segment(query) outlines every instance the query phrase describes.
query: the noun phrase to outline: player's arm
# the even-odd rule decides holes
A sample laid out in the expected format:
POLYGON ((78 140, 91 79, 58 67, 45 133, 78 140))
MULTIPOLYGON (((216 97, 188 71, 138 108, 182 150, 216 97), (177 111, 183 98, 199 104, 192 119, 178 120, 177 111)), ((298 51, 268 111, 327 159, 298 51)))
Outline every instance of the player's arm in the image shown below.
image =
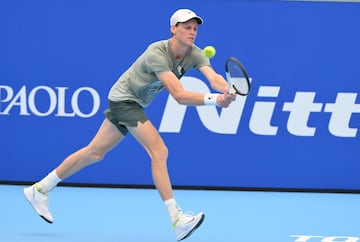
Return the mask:
POLYGON ((206 77, 210 84, 211 88, 215 90, 223 93, 227 93, 228 91, 228 86, 227 82, 222 75, 219 74, 215 72, 215 70, 210 66, 203 66, 199 68, 199 71, 206 77))
POLYGON ((185 90, 184 89, 180 81, 175 75, 172 71, 166 71, 162 72, 157 72, 156 74, 158 78, 164 85, 171 95, 179 104, 196 106, 203 105, 204 103, 204 94, 196 92, 193 92, 185 90))
POLYGON ((228 83, 224 78, 224 77, 216 72, 215 71, 211 66, 203 66, 199 68, 199 70, 208 80, 212 89, 216 90, 225 94, 221 95, 223 96, 225 102, 227 102, 231 103, 232 101, 236 100, 236 94, 228 94, 228 83))
MULTIPOLYGON (((185 105, 198 106, 207 104, 204 101, 206 96, 202 93, 189 91, 185 90, 184 89, 180 81, 173 72, 169 71, 162 72, 157 72, 156 74, 158 79, 163 83, 165 87, 176 101, 180 104, 185 105)), ((216 96, 216 100, 214 100, 214 104, 222 107, 226 107, 230 104, 230 100, 226 99, 224 94, 216 96)))

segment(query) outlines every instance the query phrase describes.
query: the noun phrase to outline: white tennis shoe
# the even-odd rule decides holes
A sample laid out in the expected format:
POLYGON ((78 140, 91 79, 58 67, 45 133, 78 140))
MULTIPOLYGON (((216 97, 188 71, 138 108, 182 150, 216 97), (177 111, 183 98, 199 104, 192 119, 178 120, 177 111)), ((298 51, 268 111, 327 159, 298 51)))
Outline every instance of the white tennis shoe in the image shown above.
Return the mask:
POLYGON ((37 188, 37 183, 36 183, 31 186, 27 188, 24 189, 24 195, 27 200, 34 209, 38 214, 42 218, 49 223, 53 223, 53 217, 50 212, 48 206, 48 194, 44 194, 38 191, 37 188))
POLYGON ((200 213, 194 216, 190 214, 186 214, 181 212, 181 214, 180 212, 176 221, 173 225, 173 228, 175 232, 176 238, 179 241, 184 239, 190 236, 202 223, 205 217, 205 213, 200 213))

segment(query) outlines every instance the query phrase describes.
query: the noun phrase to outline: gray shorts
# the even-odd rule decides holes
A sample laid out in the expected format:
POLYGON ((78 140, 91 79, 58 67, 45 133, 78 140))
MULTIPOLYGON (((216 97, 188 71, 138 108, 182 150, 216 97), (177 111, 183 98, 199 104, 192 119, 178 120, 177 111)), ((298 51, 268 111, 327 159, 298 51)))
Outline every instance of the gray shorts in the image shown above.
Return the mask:
POLYGON ((113 123, 122 134, 125 135, 129 132, 126 126, 136 127, 138 122, 143 123, 149 119, 144 112, 144 108, 134 101, 119 101, 115 102, 110 100, 108 102, 109 108, 104 111, 106 118, 113 123))

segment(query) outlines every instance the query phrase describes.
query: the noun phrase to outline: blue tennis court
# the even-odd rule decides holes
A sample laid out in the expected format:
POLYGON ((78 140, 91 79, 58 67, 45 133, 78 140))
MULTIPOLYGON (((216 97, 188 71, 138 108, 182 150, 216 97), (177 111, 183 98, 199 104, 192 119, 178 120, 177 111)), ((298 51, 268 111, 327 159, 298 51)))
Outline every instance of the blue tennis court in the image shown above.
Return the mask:
MULTIPOLYGON (((276 192, 181 190, 175 190, 175 195, 185 212, 192 209, 195 213, 201 211, 205 212, 206 218, 202 226, 190 237, 183 241, 204 242, 301 242, 323 242, 340 241, 353 242, 360 241, 360 194, 276 192)), ((52 193, 50 199, 50 208, 54 217, 54 224, 49 224, 43 221, 33 210, 24 198, 22 190, 26 186, 14 185, 0 185, 1 201, 1 214, 0 241, 32 242, 51 241, 81 241, 88 242, 92 241, 151 242, 164 242, 175 241, 174 235, 169 222, 167 213, 156 190, 148 189, 57 187, 52 193)))

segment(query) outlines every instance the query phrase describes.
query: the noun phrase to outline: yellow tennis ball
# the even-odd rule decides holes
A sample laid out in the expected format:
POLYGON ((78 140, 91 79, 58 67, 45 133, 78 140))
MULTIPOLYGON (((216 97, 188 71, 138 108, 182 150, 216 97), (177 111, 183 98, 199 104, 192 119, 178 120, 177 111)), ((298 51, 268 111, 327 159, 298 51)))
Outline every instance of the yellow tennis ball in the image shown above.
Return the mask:
POLYGON ((206 46, 203 50, 204 55, 208 58, 210 58, 214 57, 216 53, 216 49, 212 46, 206 46))

